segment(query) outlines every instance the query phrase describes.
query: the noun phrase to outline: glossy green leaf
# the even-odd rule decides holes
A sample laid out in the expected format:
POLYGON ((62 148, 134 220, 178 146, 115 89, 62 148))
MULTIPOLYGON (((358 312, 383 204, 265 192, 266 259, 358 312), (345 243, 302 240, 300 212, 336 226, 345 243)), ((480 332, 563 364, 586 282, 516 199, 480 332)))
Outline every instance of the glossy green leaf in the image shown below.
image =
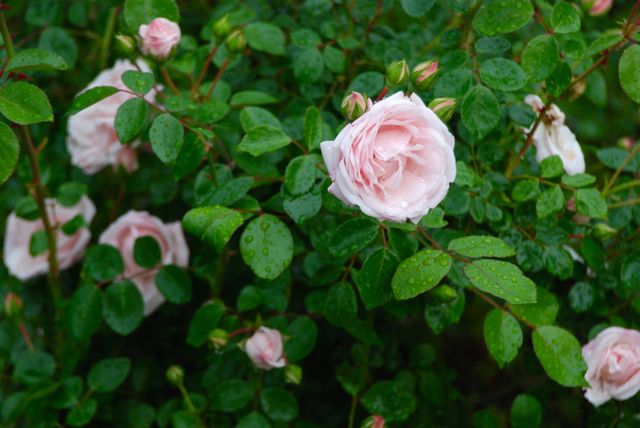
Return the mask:
POLYGON ((151 142, 152 148, 160 160, 166 164, 170 164, 176 160, 184 143, 184 130, 180 121, 170 114, 162 114, 155 119, 149 131, 149 135, 151 142))
POLYGON ((452 264, 452 259, 448 254, 437 250, 428 249, 419 252, 401 262, 393 276, 391 284, 394 296, 399 300, 403 300, 412 298, 436 286, 449 271, 452 264))
POLYGON ((142 130, 145 123, 149 108, 147 102, 141 98, 133 98, 126 101, 118 108, 114 123, 117 135, 121 143, 124 144, 128 143, 135 139, 142 130))
POLYGON ((514 256, 517 253, 502 240, 498 238, 490 236, 469 236, 467 237, 459 238, 452 240, 449 244, 448 249, 461 255, 467 257, 477 258, 480 257, 494 257, 501 258, 514 256))
POLYGON ((293 256, 293 239, 287 226, 279 219, 272 215, 262 215, 251 221, 244 231, 240 239, 240 249, 243 260, 253 271, 259 277, 269 279, 277 278, 290 264, 293 256))
POLYGON ((523 340, 522 330, 517 320, 509 313, 500 309, 494 309, 486 315, 483 329, 485 342, 490 353, 501 368, 515 358, 522 344, 523 340))
POLYGON ((533 331, 532 335, 533 347, 536 355, 543 367, 545 371, 550 377, 561 385, 571 387, 586 386, 587 384, 584 378, 586 366, 581 353, 581 346, 577 339, 568 331, 559 327, 553 326, 542 326, 533 331))
POLYGON ((53 121, 53 113, 51 105, 45 93, 35 85, 24 82, 11 82, 0 88, 0 112, 9 120, 21 125, 29 125, 44 122, 49 122, 53 121))
POLYGON ((221 251, 234 233, 243 223, 243 218, 237 211, 221 206, 210 206, 206 207, 200 207, 192 209, 186 213, 182 221, 185 231, 194 234, 208 243, 213 246, 216 250, 221 251))
POLYGON ((516 266, 510 263, 496 260, 482 259, 465 265, 464 269, 464 273, 474 286, 482 291, 501 298, 510 303, 520 304, 527 303, 535 303, 536 299, 536 288, 534 283, 530 279, 523 275, 520 269, 516 266))
POLYGON ((104 295, 102 313, 106 322, 112 330, 119 334, 124 336, 129 334, 135 330, 142 322, 144 309, 144 304, 142 296, 139 290, 131 281, 126 280, 121 282, 112 284, 107 288, 104 295))

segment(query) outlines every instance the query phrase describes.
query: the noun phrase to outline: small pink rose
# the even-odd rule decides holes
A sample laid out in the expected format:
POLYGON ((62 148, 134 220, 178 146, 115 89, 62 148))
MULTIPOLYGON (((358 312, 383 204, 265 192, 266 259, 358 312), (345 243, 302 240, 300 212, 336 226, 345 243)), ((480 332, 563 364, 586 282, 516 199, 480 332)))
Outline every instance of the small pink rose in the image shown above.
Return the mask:
POLYGON ((114 222, 103 232, 99 239, 99 243, 113 245, 121 252, 125 266, 124 277, 131 280, 138 288, 142 295, 144 303, 144 314, 148 315, 157 309, 165 300, 156 287, 155 280, 157 269, 147 269, 139 266, 135 261, 133 252, 136 239, 143 236, 149 236, 156 240, 161 250, 161 265, 167 265, 171 264, 183 267, 188 266, 189 251, 180 222, 164 223, 158 218, 143 211, 129 211, 114 222))
POLYGON ((583 5, 588 9, 588 13, 592 16, 600 16, 606 14, 610 10, 613 5, 613 0, 583 0, 583 5))
POLYGON ((266 370, 274 368, 280 368, 286 366, 286 358, 283 353, 283 345, 281 333, 278 330, 265 327, 260 327, 246 342, 245 349, 249 357, 256 367, 266 370))
POLYGON ((616 327, 609 327, 598 334, 593 340, 583 347, 582 354, 588 367, 585 377, 590 386, 585 391, 585 397, 596 407, 611 399, 624 400, 630 398, 640 390, 640 332, 633 330, 616 327))
POLYGON ((141 48, 142 53, 146 55, 151 56, 159 60, 164 60, 168 58, 173 50, 179 44, 181 37, 181 31, 179 25, 164 18, 156 18, 148 25, 141 25, 139 29, 139 34, 142 43, 141 48))
MULTIPOLYGON (((32 236, 35 232, 45 230, 41 219, 30 221, 19 217, 12 211, 7 220, 6 233, 4 243, 4 262, 11 274, 23 281, 48 272, 49 268, 48 251, 36 256, 30 255, 30 244, 32 236)), ((90 240, 91 233, 87 227, 83 227, 72 235, 66 235, 60 228, 67 222, 79 215, 83 217, 84 221, 87 225, 91 223, 96 211, 94 204, 88 197, 83 196, 75 206, 71 207, 62 206, 52 199, 47 199, 46 204, 49 217, 53 227, 57 228, 56 235, 57 261, 60 270, 66 269, 81 259, 90 240)))
POLYGON ((344 127, 335 140, 321 143, 322 154, 333 182, 328 190, 348 205, 357 205, 367 215, 383 220, 403 222, 409 219, 415 223, 443 200, 456 175, 456 163, 454 153, 454 138, 442 121, 414 94, 409 97, 400 92, 374 104, 358 119, 344 127))

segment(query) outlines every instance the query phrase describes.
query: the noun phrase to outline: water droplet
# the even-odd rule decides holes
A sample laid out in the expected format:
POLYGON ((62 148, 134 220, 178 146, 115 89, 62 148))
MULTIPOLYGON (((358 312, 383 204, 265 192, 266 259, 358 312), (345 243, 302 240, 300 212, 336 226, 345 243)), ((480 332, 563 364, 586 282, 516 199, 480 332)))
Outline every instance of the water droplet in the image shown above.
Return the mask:
POLYGON ((250 243, 254 240, 253 236, 246 236, 245 239, 245 243, 249 244, 250 243))
POLYGON ((408 283, 411 285, 413 285, 415 282, 415 278, 412 277, 408 279, 408 283))
POLYGON ((269 252, 268 248, 264 248, 263 247, 262 252, 265 256, 270 254, 269 253, 269 252))

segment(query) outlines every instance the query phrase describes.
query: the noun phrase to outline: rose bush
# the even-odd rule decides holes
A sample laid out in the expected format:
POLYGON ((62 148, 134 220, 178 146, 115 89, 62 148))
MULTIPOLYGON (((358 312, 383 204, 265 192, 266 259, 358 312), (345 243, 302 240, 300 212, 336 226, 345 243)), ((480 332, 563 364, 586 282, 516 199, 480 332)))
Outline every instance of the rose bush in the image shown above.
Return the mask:
POLYGON ((640 1, 532 0, 259 0, 206 2, 186 0, 13 0, 0 4, 0 186, 2 261, 0 268, 0 427, 293 427, 635 427, 640 417, 640 174, 640 114, 640 1))

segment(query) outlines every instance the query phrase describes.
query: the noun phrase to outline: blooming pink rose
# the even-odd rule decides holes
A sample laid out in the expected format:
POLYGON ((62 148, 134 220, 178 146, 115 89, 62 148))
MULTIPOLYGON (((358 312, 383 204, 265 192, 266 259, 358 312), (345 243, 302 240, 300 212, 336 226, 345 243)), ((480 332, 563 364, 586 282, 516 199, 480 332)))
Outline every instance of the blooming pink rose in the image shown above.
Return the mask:
MULTIPOLYGON (((135 143, 122 145, 117 136, 114 126, 114 122, 117 111, 121 104, 135 96, 121 91, 71 116, 68 122, 68 129, 67 148, 71 156, 72 163, 82 169, 88 174, 93 174, 109 165, 122 165, 129 173, 137 168, 137 156, 133 147, 135 143)), ((129 60, 118 60, 111 69, 104 70, 87 86, 86 90, 99 86, 111 86, 120 89, 127 89, 121 79, 121 75, 127 70, 138 70, 129 60)), ((153 89, 145 96, 149 101, 155 98, 156 93, 153 89)), ((139 62, 139 67, 144 71, 150 71, 146 64, 139 62)))
POLYGON ((171 52, 179 43, 181 36, 181 32, 180 27, 176 23, 164 18, 156 18, 148 25, 141 25, 138 32, 142 42, 141 50, 143 54, 148 55, 160 60, 166 59, 170 56, 171 52))
MULTIPOLYGON (((6 232, 4 243, 4 262, 11 274, 23 281, 48 272, 49 268, 48 251, 36 256, 30 254, 30 244, 32 236, 36 231, 45 230, 41 218, 33 221, 20 218, 13 211, 7 219, 6 232)), ((66 269, 81 259, 92 235, 87 227, 83 227, 72 235, 68 236, 60 228, 66 223, 78 215, 82 216, 87 225, 91 223, 96 211, 94 203, 84 195, 74 207, 64 207, 51 198, 46 200, 47 211, 53 227, 57 228, 56 236, 57 258, 59 270, 66 269)))
POLYGON ((454 138, 442 121, 414 94, 409 97, 400 92, 374 104, 358 119, 344 127, 335 140, 321 143, 322 154, 333 182, 328 190, 348 205, 357 205, 365 214, 383 220, 403 222, 408 218, 415 223, 443 200, 456 175, 456 163, 454 153, 454 138))
POLYGON ((144 302, 144 314, 149 315, 163 303, 165 299, 156 287, 155 280, 157 269, 149 269, 141 267, 135 262, 133 252, 136 239, 143 236, 149 236, 155 239, 161 249, 161 265, 171 264, 184 267, 188 266, 189 251, 180 222, 165 224, 158 218, 143 211, 129 211, 114 222, 103 232, 99 239, 100 244, 108 244, 118 248, 122 255, 125 266, 124 277, 135 283, 142 295, 144 302))
POLYGON ((266 370, 283 367, 286 365, 286 358, 283 354, 283 345, 281 333, 278 330, 265 327, 261 327, 246 341, 245 348, 246 352, 256 367, 266 370))
POLYGON ((583 347, 582 354, 588 367, 585 377, 590 386, 585 392, 585 397, 596 406, 600 405, 612 398, 618 400, 625 400, 636 394, 640 389, 640 332, 633 330, 616 327, 609 327, 598 334, 593 340, 583 347))
MULTIPOLYGON (((545 116, 536 129, 533 135, 533 141, 536 147, 536 160, 539 162, 546 158, 557 154, 563 162, 564 169, 567 174, 572 175, 585 172, 585 162, 583 153, 581 147, 572 131, 565 124, 565 114, 554 104, 552 104, 545 112, 545 116)), ((529 95, 525 97, 525 102, 531 106, 538 114, 544 109, 544 104, 538 96, 534 95, 529 95)), ((530 128, 525 131, 529 132, 530 128)))

